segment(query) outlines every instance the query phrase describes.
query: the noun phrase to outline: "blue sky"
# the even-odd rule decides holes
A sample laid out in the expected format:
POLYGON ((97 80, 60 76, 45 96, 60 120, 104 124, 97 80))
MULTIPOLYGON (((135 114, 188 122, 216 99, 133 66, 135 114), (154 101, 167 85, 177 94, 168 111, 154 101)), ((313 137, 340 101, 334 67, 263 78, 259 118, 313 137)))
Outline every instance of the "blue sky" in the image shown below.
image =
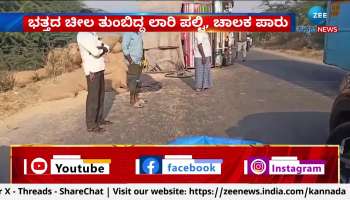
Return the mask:
MULTIPOLYGON (((94 8, 96 8, 104 10, 108 12, 123 13, 132 12, 136 12, 140 11, 140 6, 139 8, 138 2, 134 1, 85 1, 84 3, 88 6, 94 8)), ((234 12, 261 12, 262 10, 260 7, 261 3, 261 0, 250 0, 246 1, 240 0, 241 1, 236 1, 235 4, 234 12)), ((158 1, 157 5, 158 5, 160 12, 161 10, 161 1, 158 1)), ((154 7, 154 4, 152 4, 152 9, 158 9, 154 7)))

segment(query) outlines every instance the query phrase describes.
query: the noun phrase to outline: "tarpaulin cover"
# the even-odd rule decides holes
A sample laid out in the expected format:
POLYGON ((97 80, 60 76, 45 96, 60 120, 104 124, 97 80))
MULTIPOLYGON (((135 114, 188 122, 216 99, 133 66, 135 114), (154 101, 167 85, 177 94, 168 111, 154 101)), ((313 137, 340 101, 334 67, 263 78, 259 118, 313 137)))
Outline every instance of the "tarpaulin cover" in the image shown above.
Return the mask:
MULTIPOLYGON (((164 72, 171 72, 176 71, 177 68, 184 65, 184 58, 181 41, 181 37, 180 33, 170 32, 144 32, 143 35, 143 46, 145 50, 145 57, 148 62, 150 66, 150 70, 153 72, 159 71, 164 72)), ((182 1, 139 1, 138 4, 139 12, 171 13, 181 13, 182 1)))
MULTIPOLYGON (((182 45, 181 44, 180 33, 166 32, 147 32, 143 34, 144 48, 144 49, 149 50, 147 49, 162 48, 177 48, 182 45)), ((183 1, 139 1, 138 4, 140 12, 146 12, 167 13, 177 13, 181 12, 182 2, 183 1)))
POLYGON ((234 138, 221 137, 201 136, 184 136, 186 137, 181 137, 174 140, 168 143, 168 144, 173 145, 251 145, 262 144, 262 143, 257 141, 234 138))
POLYGON ((144 51, 144 55, 148 62, 151 71, 152 69, 153 71, 154 72, 158 71, 165 72, 175 72, 177 67, 182 66, 183 66, 183 55, 182 48, 176 48, 174 49, 149 49, 144 51), (160 69, 156 68, 159 67, 160 69))

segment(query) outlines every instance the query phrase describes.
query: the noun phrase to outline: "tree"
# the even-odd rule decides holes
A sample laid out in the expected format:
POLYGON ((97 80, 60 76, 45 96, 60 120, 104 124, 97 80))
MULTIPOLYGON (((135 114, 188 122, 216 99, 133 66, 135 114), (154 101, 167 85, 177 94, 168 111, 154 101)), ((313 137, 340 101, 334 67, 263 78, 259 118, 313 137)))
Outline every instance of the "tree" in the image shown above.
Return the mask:
POLYGON ((327 5, 327 0, 316 0, 318 1, 312 0, 287 0, 279 1, 263 0, 262 6, 266 7, 266 12, 286 12, 295 13, 297 18, 297 24, 300 25, 308 25, 309 21, 307 17, 307 14, 310 8, 314 6, 321 6, 326 7, 327 5))
MULTIPOLYGON (((327 0, 310 1, 304 0, 287 0, 279 1, 263 0, 262 5, 265 9, 266 12, 283 12, 294 13, 296 16, 296 22, 298 26, 305 25, 311 25, 309 20, 307 16, 309 9, 314 6, 320 6, 327 7, 327 0)), ((305 41, 308 47, 313 48, 323 48, 324 35, 316 33, 307 34, 299 33, 274 33, 274 36, 277 37, 277 40, 285 42, 297 37, 300 38, 300 41, 305 41)), ((255 35, 262 40, 267 40, 271 38, 272 33, 269 34, 263 33, 255 35)), ((303 42, 299 43, 303 45, 303 42)))
MULTIPOLYGON (((0 57, 1 61, 0 66, 0 70, 14 70, 35 69, 41 67, 45 61, 45 56, 51 48, 63 46, 70 42, 74 39, 76 34, 72 33, 0 33, 0 46, 1 44, 0 57)), ((21 0, 15 1, 0 1, 0 11, 3 12, 58 12, 79 12, 84 6, 83 2, 78 0, 62 1, 21 0)))

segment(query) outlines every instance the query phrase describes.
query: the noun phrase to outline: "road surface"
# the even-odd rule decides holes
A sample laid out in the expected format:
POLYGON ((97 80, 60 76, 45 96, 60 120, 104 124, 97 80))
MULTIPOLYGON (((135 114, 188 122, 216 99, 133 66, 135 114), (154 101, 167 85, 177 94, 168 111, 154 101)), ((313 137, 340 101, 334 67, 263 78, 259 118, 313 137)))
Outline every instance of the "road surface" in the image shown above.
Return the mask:
POLYGON ((180 136, 189 135, 208 135, 259 140, 264 143, 283 144, 323 144, 328 136, 328 122, 332 103, 338 91, 339 84, 345 73, 335 68, 320 64, 311 63, 253 50, 249 55, 248 61, 244 63, 238 62, 232 66, 213 69, 214 88, 207 92, 198 94, 192 90, 192 79, 158 78, 162 75, 143 75, 147 82, 142 95, 150 102, 144 109, 133 109, 128 106, 128 94, 121 94, 107 93, 106 106, 107 118, 115 123, 107 128, 107 132, 100 135, 91 134, 86 132, 84 123, 85 101, 85 93, 81 94, 75 98, 41 104, 27 109, 9 118, 0 124, 0 144, 123 144, 165 144, 170 140, 180 136))

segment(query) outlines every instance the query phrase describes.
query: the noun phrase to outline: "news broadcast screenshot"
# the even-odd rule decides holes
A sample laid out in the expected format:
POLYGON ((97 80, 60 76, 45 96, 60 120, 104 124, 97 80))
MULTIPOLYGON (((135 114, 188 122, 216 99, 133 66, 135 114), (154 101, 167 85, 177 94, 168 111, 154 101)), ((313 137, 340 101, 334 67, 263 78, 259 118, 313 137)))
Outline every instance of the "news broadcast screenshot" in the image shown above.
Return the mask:
POLYGON ((350 200, 350 0, 344 0, 111 0, 107 1, 77 0, 5 0, 0 2, 0 200, 38 199, 43 200, 69 199, 80 200, 100 199, 137 200, 178 200, 182 199, 201 200, 249 200, 253 199, 272 200, 350 200))

